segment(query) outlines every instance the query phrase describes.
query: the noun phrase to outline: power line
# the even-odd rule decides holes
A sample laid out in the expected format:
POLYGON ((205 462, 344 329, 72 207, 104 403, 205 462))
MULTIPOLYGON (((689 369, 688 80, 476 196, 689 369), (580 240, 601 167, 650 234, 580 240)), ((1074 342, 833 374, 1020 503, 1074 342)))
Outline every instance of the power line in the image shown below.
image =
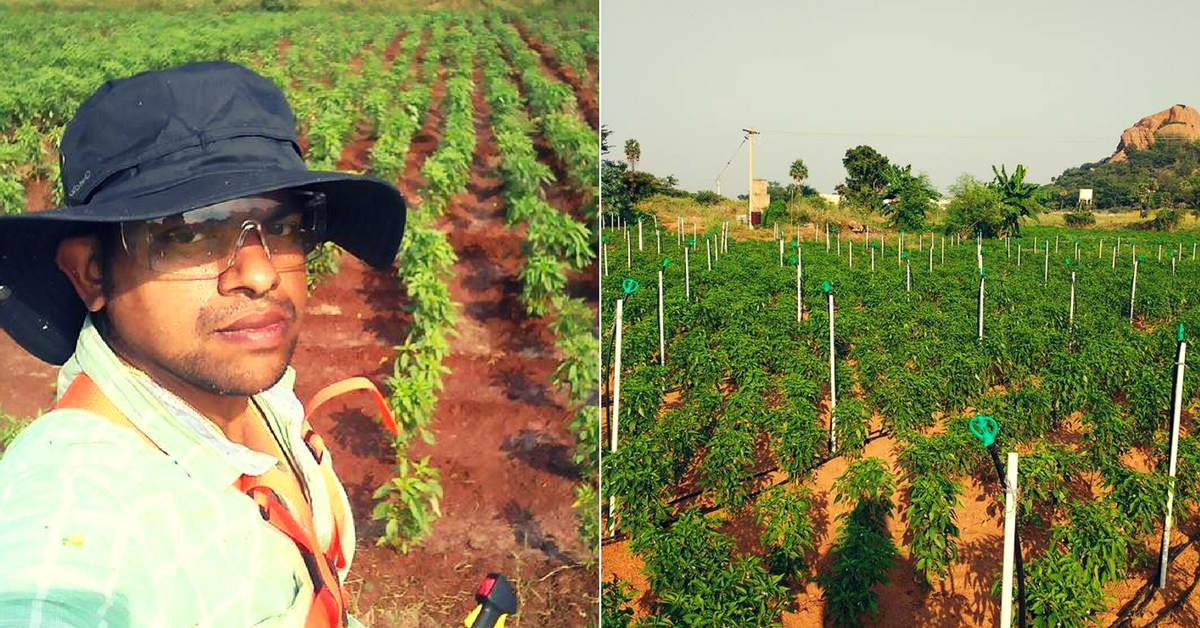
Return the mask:
POLYGON ((743 141, 737 148, 733 154, 729 159, 725 165, 722 170, 715 179, 718 183, 720 179, 725 171, 739 152, 742 146, 746 144, 748 136, 744 136, 743 141))

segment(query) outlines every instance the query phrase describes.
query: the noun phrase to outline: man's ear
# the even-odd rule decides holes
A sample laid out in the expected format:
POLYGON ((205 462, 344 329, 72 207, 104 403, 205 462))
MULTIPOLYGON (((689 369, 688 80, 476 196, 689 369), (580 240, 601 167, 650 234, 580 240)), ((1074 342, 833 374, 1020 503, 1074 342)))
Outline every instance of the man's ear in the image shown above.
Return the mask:
POLYGON ((103 287, 104 283, 99 256, 100 250, 98 239, 94 234, 63 239, 58 246, 56 256, 56 264, 67 276, 81 299, 90 312, 96 312, 103 308, 106 302, 103 287))

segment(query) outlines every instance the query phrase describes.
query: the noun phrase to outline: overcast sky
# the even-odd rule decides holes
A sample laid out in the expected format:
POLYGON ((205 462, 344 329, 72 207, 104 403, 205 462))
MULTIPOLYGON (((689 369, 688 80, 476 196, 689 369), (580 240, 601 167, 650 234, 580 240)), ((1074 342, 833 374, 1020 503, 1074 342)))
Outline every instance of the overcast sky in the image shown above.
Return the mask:
POLYGON ((829 1, 601 0, 601 120, 611 131, 609 159, 622 159, 626 139, 638 139, 641 149, 640 170, 677 177, 683 190, 712 189, 719 174, 721 192, 730 198, 747 190, 748 169, 743 127, 755 127, 755 177, 787 182, 790 162, 801 157, 810 169, 808 184, 828 193, 846 177, 841 161, 847 148, 867 143, 896 163, 927 173, 942 192, 963 172, 990 181, 992 165, 1025 163, 1032 182, 1047 183, 1066 168, 1105 159, 1115 150, 1121 132, 1141 118, 1180 103, 1200 108, 1200 2, 1193 0, 1137 2, 1062 0, 1045 1, 909 0, 901 2, 829 1))

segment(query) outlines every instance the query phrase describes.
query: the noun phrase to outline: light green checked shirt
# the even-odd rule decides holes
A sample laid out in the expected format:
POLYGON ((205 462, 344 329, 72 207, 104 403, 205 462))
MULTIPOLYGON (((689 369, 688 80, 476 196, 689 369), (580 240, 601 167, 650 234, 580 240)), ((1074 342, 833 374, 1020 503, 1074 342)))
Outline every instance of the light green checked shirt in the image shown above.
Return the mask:
MULTIPOLYGON (((309 575, 295 544, 263 519, 255 503, 234 486, 241 474, 258 475, 276 460, 232 442, 174 396, 121 363, 88 320, 85 324, 74 354, 60 372, 58 386, 60 396, 77 373, 86 372, 110 401, 159 448, 152 447, 133 431, 83 410, 54 410, 37 419, 20 434, 0 460, 0 627, 274 627, 303 626, 313 598, 309 575)), ((277 433, 283 434, 307 486, 323 488, 321 470, 301 438, 303 408, 293 392, 294 373, 290 368, 279 384, 255 397, 277 433)), ((333 527, 328 490, 309 490, 317 533, 323 547, 328 544, 333 527)), ((352 520, 341 537, 350 560, 355 544, 352 520)))

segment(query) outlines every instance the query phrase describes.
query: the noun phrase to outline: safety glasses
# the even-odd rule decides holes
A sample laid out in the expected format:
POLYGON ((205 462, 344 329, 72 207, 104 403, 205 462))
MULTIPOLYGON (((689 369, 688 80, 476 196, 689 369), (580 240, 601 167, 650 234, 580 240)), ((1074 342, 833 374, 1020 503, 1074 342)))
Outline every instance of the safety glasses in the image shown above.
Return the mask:
POLYGON ((324 194, 307 191, 289 191, 283 194, 233 200, 163 218, 120 224, 122 246, 138 263, 156 273, 189 279, 215 278, 233 265, 240 249, 256 235, 268 258, 279 272, 302 269, 320 243, 326 239, 326 211, 324 194))

